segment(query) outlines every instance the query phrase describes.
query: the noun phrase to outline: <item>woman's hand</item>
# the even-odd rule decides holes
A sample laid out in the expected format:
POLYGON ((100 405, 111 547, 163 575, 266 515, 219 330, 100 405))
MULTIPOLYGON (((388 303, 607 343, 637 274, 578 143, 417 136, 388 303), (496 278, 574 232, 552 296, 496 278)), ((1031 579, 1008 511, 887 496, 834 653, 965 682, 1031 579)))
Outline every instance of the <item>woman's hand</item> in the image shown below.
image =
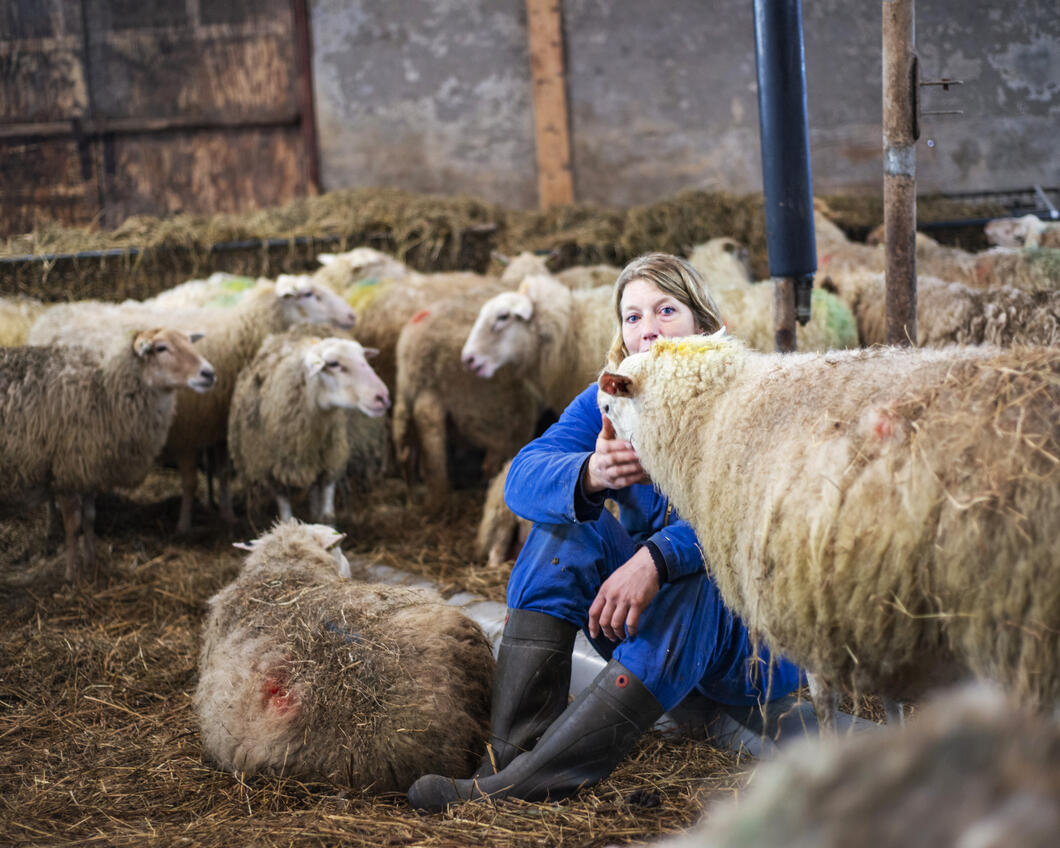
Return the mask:
POLYGON ((584 490, 590 494, 609 489, 621 489, 636 483, 651 482, 640 463, 636 453, 628 441, 616 439, 612 422, 604 415, 601 430, 597 438, 595 449, 587 464, 582 483, 584 490))
POLYGON ((648 547, 641 547, 628 561, 613 572, 603 583, 589 610, 588 621, 590 634, 594 639, 602 632, 611 642, 618 642, 627 637, 635 635, 640 615, 660 589, 658 574, 648 547))

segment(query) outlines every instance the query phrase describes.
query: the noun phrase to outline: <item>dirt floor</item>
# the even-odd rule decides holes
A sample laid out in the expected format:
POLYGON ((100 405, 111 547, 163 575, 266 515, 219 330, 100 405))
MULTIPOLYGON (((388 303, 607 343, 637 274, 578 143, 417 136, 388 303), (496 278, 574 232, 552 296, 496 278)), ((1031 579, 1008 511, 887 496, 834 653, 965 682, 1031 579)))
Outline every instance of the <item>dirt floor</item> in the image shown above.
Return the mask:
MULTIPOLYGON (((204 758, 190 697, 196 684, 199 633, 207 599, 236 575, 242 556, 229 542, 252 538, 270 520, 263 511, 252 525, 239 496, 241 523, 231 531, 204 507, 196 512, 199 529, 186 541, 172 537, 179 504, 176 474, 159 471, 133 494, 104 496, 98 503, 99 564, 77 586, 64 583, 61 539, 47 536, 47 510, 42 508, 21 519, 0 521, 0 842, 5 845, 258 845, 597 846, 648 842, 693 824, 711 800, 740 791, 753 764, 691 739, 665 739, 651 732, 609 780, 569 801, 543 804, 516 802, 465 805, 445 815, 420 815, 402 797, 348 797, 332 787, 305 785, 292 780, 238 777, 216 770, 204 758)), ((345 551, 430 577, 447 593, 466 590, 501 602, 508 569, 490 571, 470 561, 482 490, 456 491, 450 515, 432 520, 407 501, 404 483, 391 478, 371 496, 354 496, 345 551)))

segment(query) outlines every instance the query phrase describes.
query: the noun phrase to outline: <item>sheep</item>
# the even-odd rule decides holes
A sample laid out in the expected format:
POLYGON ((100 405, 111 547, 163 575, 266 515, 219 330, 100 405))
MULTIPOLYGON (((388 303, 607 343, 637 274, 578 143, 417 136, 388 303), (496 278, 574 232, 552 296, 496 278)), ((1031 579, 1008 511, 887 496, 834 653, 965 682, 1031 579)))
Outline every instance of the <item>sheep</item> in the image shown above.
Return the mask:
POLYGON ((700 274, 713 294, 725 289, 745 289, 754 281, 749 251, 746 247, 734 239, 726 237, 717 237, 694 247, 688 258, 689 262, 700 274))
POLYGON ((486 452, 481 471, 488 479, 532 437, 541 403, 530 394, 512 369, 502 369, 489 380, 478 379, 463 368, 459 351, 484 301, 499 291, 500 283, 493 283, 462 295, 437 302, 408 321, 400 334, 397 347, 397 382, 393 413, 393 445, 410 479, 418 458, 425 484, 427 510, 439 511, 451 486, 446 451, 448 425, 452 425, 461 440, 486 452))
POLYGON ((512 259, 502 258, 505 267, 500 278, 502 283, 510 287, 516 287, 528 276, 546 275, 551 276, 573 291, 613 285, 620 273, 620 269, 614 266, 603 264, 588 266, 571 266, 553 275, 549 270, 546 263, 550 256, 543 256, 525 250, 512 259))
POLYGON ((144 304, 154 308, 183 310, 188 308, 209 307, 225 308, 235 305, 259 280, 249 277, 222 272, 216 272, 203 280, 191 280, 174 287, 144 301, 144 304))
MULTIPOLYGON (((30 331, 42 343, 87 345, 98 349, 117 328, 127 327, 131 322, 167 322, 185 331, 206 332, 201 349, 216 367, 217 383, 214 392, 201 396, 185 391, 179 392, 176 413, 166 442, 165 455, 175 459, 181 476, 182 496, 177 531, 183 534, 191 529, 192 509, 197 483, 197 454, 205 449, 217 450, 226 439, 229 404, 238 372, 253 358, 264 337, 300 323, 316 323, 352 327, 356 319, 353 309, 329 289, 317 284, 308 275, 280 275, 274 284, 263 279, 230 309, 199 308, 180 311, 158 310, 134 301, 121 304, 82 303, 52 308, 30 331)), ((235 520, 228 491, 226 468, 222 463, 221 486, 221 517, 230 524, 235 520)))
POLYGON ((466 368, 477 376, 490 379, 505 365, 512 365, 534 394, 542 399, 545 406, 558 413, 598 376, 617 327, 611 306, 612 288, 604 287, 573 292, 548 275, 531 275, 523 280, 518 291, 500 292, 483 304, 463 344, 460 357, 466 368))
POLYGON ((984 230, 988 242, 993 245, 1010 248, 1017 247, 1045 247, 1056 248, 1060 247, 1060 222, 1052 221, 1043 221, 1032 213, 1025 216, 993 219, 986 224, 984 230))
POLYGON ((342 536, 328 527, 287 520, 248 545, 236 545, 250 551, 236 579, 211 598, 203 632, 194 702, 205 754, 223 770, 250 775, 259 773, 326 782, 351 791, 402 792, 423 773, 470 774, 486 743, 493 668, 491 645, 477 623, 430 591, 347 579, 353 570, 338 546, 342 536))
POLYGON ((902 848, 913 846, 1013 846, 1045 848, 1055 845, 1060 826, 1060 731, 1056 723, 1027 712, 995 690, 981 685, 961 688, 922 707, 907 728, 879 728, 843 738, 805 738, 794 743, 778 759, 757 769, 746 792, 711 811, 710 818, 680 837, 657 843, 660 848, 806 848, 844 848, 856 845, 902 848))
POLYGON ((530 522, 516 515, 507 507, 504 497, 504 488, 510 463, 510 459, 490 482, 483 507, 482 514, 476 533, 475 551, 478 558, 486 561, 487 567, 498 567, 511 558, 512 551, 520 548, 527 538, 531 526, 530 522))
POLYGON ((980 288, 1007 285, 1031 292, 1052 291, 1060 288, 1060 249, 1050 248, 1010 248, 996 247, 976 255, 974 270, 975 278, 968 284, 980 288))
POLYGON ((29 330, 35 321, 48 309, 48 305, 34 298, 21 296, 0 297, 0 347, 10 347, 23 345, 27 343, 29 330))
POLYGON ((250 485, 267 485, 277 502, 281 520, 291 518, 291 492, 308 490, 313 520, 335 523, 334 494, 336 482, 346 470, 350 457, 348 411, 355 408, 372 417, 382 416, 389 406, 389 392, 366 360, 372 353, 355 341, 337 338, 306 338, 298 331, 294 334, 278 334, 266 338, 252 361, 240 372, 234 388, 228 423, 228 448, 236 469, 250 485))
POLYGON ((358 341, 379 351, 372 366, 392 391, 396 386, 396 351, 398 336, 408 320, 437 301, 490 283, 490 279, 470 272, 447 272, 435 274, 424 274, 413 270, 384 253, 370 248, 360 247, 342 254, 321 254, 317 258, 323 266, 314 273, 314 279, 341 295, 357 311, 359 318, 358 341))
MULTIPOLYGON (((771 283, 754 283, 747 249, 733 238, 720 237, 694 247, 689 262, 699 271, 718 305, 726 328, 754 348, 766 351, 775 350, 775 328, 773 304, 773 287, 771 283)), ((811 321, 796 326, 796 349, 818 351, 855 347, 859 344, 853 313, 834 293, 822 286, 811 292, 811 321)))
MULTIPOLYGON (((976 344, 987 343, 1002 346, 1020 344, 1047 345, 1060 343, 1060 290, 1031 292, 1009 286, 975 289, 956 282, 950 283, 931 277, 919 276, 917 280, 917 344, 922 347, 939 347, 949 344, 976 344)), ((863 346, 886 343, 885 277, 882 273, 862 271, 837 275, 832 281, 846 302, 850 303, 856 317, 858 334, 863 346)))
POLYGON ((100 491, 140 485, 163 446, 175 409, 176 391, 181 385, 202 393, 214 385, 216 373, 183 333, 168 328, 121 334, 102 359, 83 349, 30 346, 0 349, 0 417, 5 435, 0 441, 0 478, 5 482, 0 497, 9 507, 22 508, 51 494, 58 499, 63 516, 66 539, 66 578, 74 581, 78 572, 77 533, 83 531, 85 565, 94 562, 94 497, 100 491))
POLYGON ((1060 694, 1060 430, 1060 348, 951 347, 942 349, 880 348, 819 354, 766 354, 749 351, 736 339, 723 333, 659 342, 601 377, 600 405, 621 438, 631 440, 647 473, 695 529, 723 599, 759 638, 812 673, 811 695, 826 727, 831 721, 832 686, 901 700, 969 672, 1008 685, 1029 703, 1048 708, 1060 694))

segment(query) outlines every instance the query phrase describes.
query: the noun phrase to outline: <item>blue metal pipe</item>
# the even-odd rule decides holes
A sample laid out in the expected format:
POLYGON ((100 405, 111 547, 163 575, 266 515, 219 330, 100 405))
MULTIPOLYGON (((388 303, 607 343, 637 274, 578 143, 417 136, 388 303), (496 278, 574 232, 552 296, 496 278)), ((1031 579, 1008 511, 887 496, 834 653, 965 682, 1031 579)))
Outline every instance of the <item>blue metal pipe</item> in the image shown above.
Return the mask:
POLYGON ((812 283, 817 264, 813 217, 812 179, 810 158, 801 0, 754 0, 755 34, 763 182, 770 275, 775 278, 793 278, 795 283, 796 316, 801 324, 809 320, 812 283))

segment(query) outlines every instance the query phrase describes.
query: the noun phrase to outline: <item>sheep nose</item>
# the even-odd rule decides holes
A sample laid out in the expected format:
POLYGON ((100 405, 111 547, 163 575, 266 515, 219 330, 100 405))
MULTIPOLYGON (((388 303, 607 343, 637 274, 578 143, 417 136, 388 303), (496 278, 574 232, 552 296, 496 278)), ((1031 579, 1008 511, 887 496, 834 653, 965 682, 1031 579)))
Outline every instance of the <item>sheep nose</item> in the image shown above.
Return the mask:
POLYGON ((466 369, 472 371, 475 369, 475 358, 473 354, 468 354, 463 357, 463 363, 466 369))
POLYGON ((199 371, 199 376, 210 384, 212 385, 216 378, 214 370, 210 367, 204 367, 199 371))
POLYGON ((387 393, 380 393, 375 396, 375 404, 384 408, 389 408, 390 404, 389 397, 387 393))

